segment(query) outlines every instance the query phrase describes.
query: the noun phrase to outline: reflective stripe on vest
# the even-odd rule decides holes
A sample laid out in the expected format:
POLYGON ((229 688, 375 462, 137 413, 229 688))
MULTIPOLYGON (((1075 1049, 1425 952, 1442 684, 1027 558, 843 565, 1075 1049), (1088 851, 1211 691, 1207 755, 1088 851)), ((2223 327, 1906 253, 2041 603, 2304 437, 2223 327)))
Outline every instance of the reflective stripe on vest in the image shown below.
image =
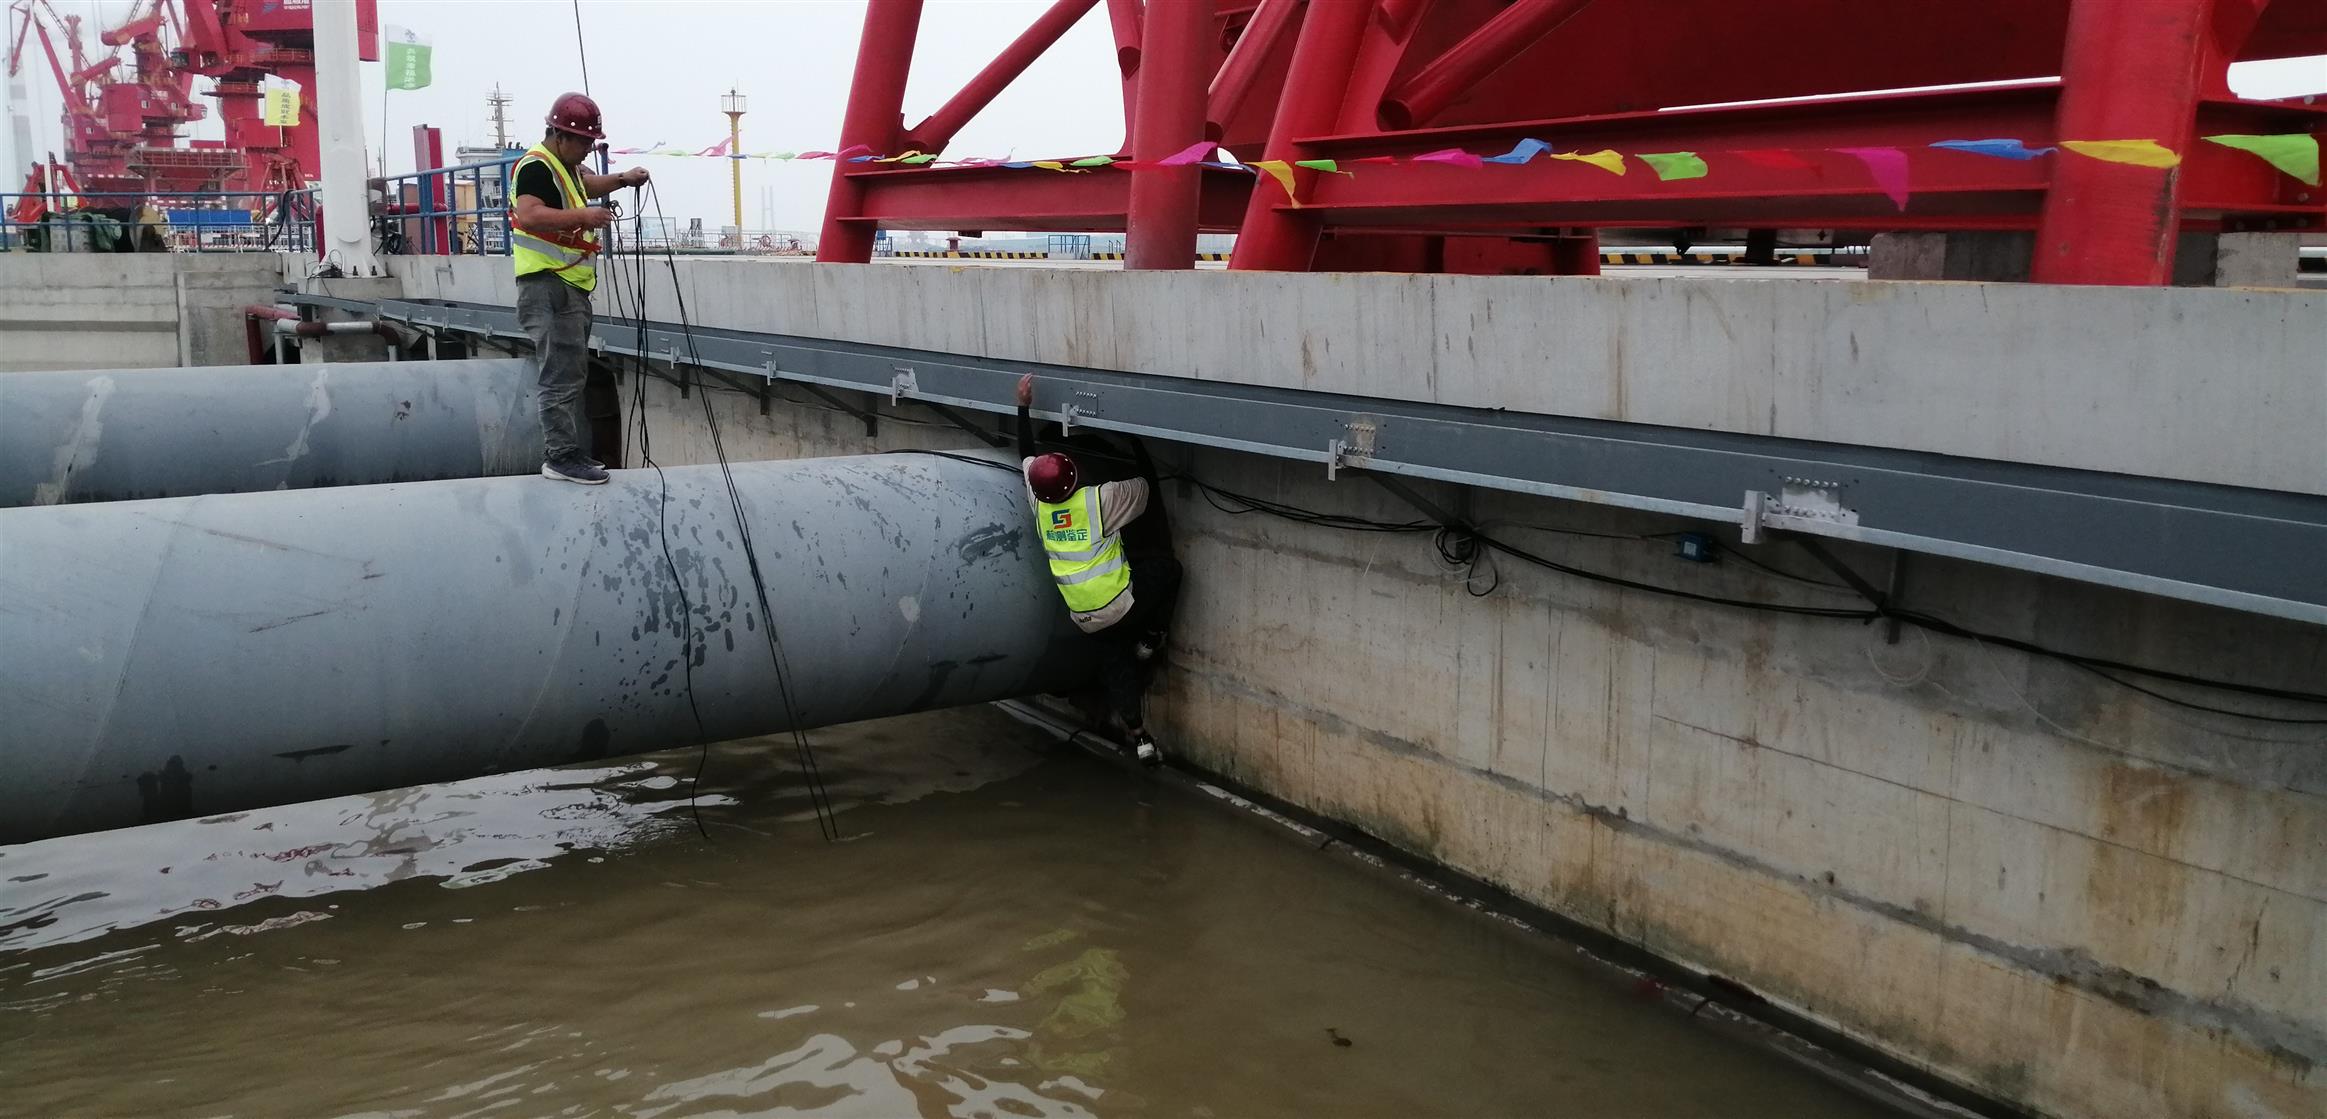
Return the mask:
POLYGON ((1038 525, 1051 572, 1069 609, 1078 613, 1096 612, 1115 600, 1130 587, 1129 567, 1117 535, 1107 532, 1100 519, 1100 487, 1089 485, 1070 495, 1064 503, 1035 502, 1038 525))
MULTIPOLYGON (((564 234, 534 232, 517 226, 512 211, 510 241, 516 276, 520 277, 539 272, 552 272, 584 291, 595 290, 595 271, 588 258, 598 250, 598 235, 595 231, 564 234)), ((537 143, 522 156, 512 170, 512 178, 530 163, 539 162, 548 167, 558 185, 564 208, 575 211, 587 207, 587 200, 570 170, 543 145, 537 143)))

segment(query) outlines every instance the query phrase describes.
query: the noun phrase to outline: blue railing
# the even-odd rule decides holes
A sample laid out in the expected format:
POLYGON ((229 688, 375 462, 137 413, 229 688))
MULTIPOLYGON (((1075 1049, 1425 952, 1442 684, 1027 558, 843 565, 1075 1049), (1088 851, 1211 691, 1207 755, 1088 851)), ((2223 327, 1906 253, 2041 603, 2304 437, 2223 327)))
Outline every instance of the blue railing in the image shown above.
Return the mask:
POLYGON ((393 254, 449 255, 453 254, 504 255, 509 251, 509 205, 513 165, 522 153, 510 152, 506 158, 442 168, 432 168, 382 179, 386 192, 385 206, 376 224, 379 250, 393 254))
POLYGON ((142 192, 84 192, 71 195, 0 193, 0 252, 315 252, 317 207, 312 189, 270 192, 194 191, 170 193, 142 192))

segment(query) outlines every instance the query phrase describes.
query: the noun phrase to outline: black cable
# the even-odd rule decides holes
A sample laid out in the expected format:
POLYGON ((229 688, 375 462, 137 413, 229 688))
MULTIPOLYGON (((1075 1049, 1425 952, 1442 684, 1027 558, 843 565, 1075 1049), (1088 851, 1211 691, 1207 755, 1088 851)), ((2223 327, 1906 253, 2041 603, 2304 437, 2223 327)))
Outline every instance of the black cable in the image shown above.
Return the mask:
MULTIPOLYGON (((766 588, 744 504, 734 478, 715 410, 708 393, 699 396, 710 440, 716 456, 765 626, 764 633, 777 681, 779 696, 792 734, 821 833, 828 842, 839 839, 837 822, 811 745, 802 729, 772 604, 766 588)), ((666 242, 663 252, 672 282, 677 318, 687 339, 689 364, 700 367, 701 360, 684 300, 684 286, 677 270, 675 255, 666 242)), ((659 192, 649 182, 646 192, 659 222, 667 220, 660 207, 659 192)), ((640 321, 642 332, 645 315, 642 275, 640 291, 640 321)))
MULTIPOLYGON (((2175 706, 2266 723, 2307 726, 2327 724, 2327 719, 2294 718, 2216 707, 2158 692, 2110 674, 2122 672, 2198 687, 2276 700, 2327 705, 2327 695, 2214 679, 2056 650, 2030 641, 1979 631, 1930 614, 1877 605, 1860 608, 1819 607, 1728 598, 1646 583, 1563 564, 1465 526, 1443 526, 1425 522, 1383 522, 1347 515, 1326 513, 1248 497, 1181 473, 1170 476, 1196 486, 1210 501, 1214 494, 1243 505, 1243 509, 1222 509, 1233 514, 1261 512, 1312 525, 1349 531, 1397 532, 1432 531, 1440 557, 1454 567, 1474 564, 1478 555, 1492 551, 1585 580, 1702 603, 1768 613, 1867 622, 1894 619, 1944 635, 1998 645, 2031 655, 2063 662, 2125 688, 2175 706)), ((886 452, 928 454, 1005 470, 1014 469, 1010 464, 934 450, 886 452)))
MULTIPOLYGON (((580 0, 572 0, 573 17, 576 35, 577 49, 585 96, 591 95, 586 50, 583 33, 580 0)), ((640 297, 643 303, 643 292, 640 297)))
MULTIPOLYGON (((664 469, 653 459, 644 403, 644 327, 643 250, 638 252, 630 287, 638 305, 640 328, 639 346, 634 356, 632 413, 636 420, 639 460, 656 472, 658 483, 658 542, 681 608, 682 666, 684 690, 697 734, 699 751, 697 768, 690 782, 688 804, 693 821, 704 839, 710 838, 699 812, 699 791, 707 766, 709 740, 707 727, 700 713, 692 672, 696 636, 693 624, 693 608, 669 545, 667 516, 669 489, 664 469)), ((617 311, 624 310, 624 289, 620 254, 613 254, 607 262, 613 300, 617 311)))

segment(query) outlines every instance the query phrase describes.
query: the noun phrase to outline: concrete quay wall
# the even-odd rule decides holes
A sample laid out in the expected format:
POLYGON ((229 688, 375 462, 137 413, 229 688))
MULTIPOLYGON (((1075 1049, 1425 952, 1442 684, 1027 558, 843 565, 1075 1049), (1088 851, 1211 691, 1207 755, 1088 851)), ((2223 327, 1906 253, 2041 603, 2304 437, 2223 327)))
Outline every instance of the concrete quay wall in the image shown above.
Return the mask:
MULTIPOLYGON (((1346 534, 1253 516, 1231 517, 1169 483, 1165 496, 1192 578, 1151 716, 1170 747, 1195 762, 1690 966, 1721 974, 1929 1072, 2045 1116, 2312 1116, 2327 1105, 2327 728, 2260 724, 2172 708, 2058 662, 1910 629, 1888 645, 1881 627, 1708 606, 1583 581, 1502 559, 1492 575, 1446 569, 1424 535, 1346 534)), ((1908 559, 1903 603, 1972 626, 2073 651, 2282 687, 2316 689, 2327 676, 2327 630, 1920 555, 1908 559)), ((1761 601, 1851 606, 1852 596, 1775 577, 1732 560, 1709 567, 1679 562, 1655 535, 1694 525, 1672 519, 1530 497, 1426 487, 1431 498, 1503 527, 1510 541, 1577 566, 1665 586, 1761 601)), ((712 390, 730 455, 740 459, 976 446, 975 439, 908 404, 867 439, 861 421, 788 389, 765 418, 750 397, 712 390)), ((1279 501, 1397 521, 1416 515, 1354 472, 1330 484, 1317 466, 1175 447, 1161 453, 1216 484, 1279 501)), ((647 410, 656 458, 668 464, 710 461, 700 402, 650 379, 647 410)), ((1804 579, 1831 578, 1800 554, 1767 547, 1754 557, 1804 579)), ((1844 547, 1842 557, 1880 581, 1889 553, 1844 547)))
MULTIPOLYGON (((2327 291, 2085 288, 1980 283, 1126 272, 1024 268, 815 265, 753 260, 682 259, 677 291, 694 323, 1037 362, 1912 450, 2327 495, 2327 291)), ((506 260, 417 256, 392 262, 408 296, 510 304, 515 296, 506 260)), ((646 272, 649 318, 678 318, 669 271, 657 261, 646 272)))
POLYGON ((286 258, 275 254, 146 254, 0 253, 0 371, 179 367, 243 363, 247 356, 242 310, 248 304, 272 302, 274 289, 283 281, 286 258))

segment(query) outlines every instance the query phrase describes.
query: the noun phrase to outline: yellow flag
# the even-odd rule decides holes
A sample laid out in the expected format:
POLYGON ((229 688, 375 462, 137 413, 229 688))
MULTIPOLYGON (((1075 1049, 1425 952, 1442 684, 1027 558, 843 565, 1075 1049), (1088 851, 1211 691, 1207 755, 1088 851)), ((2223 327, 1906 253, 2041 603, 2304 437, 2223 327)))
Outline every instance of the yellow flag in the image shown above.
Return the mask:
POLYGON ((2082 141, 2066 140, 2060 142, 2060 146, 2075 153, 2104 161, 2156 168, 2172 168, 2178 166, 2181 156, 2152 139, 2127 140, 2082 141))
POLYGON ((1299 208, 1300 204, 1294 192, 1294 182, 1290 165, 1284 160, 1261 160, 1251 162, 1246 165, 1271 176, 1282 186, 1293 208, 1299 208))
POLYGON ((1031 166, 1049 171, 1065 173, 1089 173, 1083 170, 1068 167, 1063 161, 1049 160, 1031 161, 1031 166))
POLYGON ((1627 172, 1622 154, 1610 149, 1603 149, 1597 152, 1585 153, 1553 153, 1554 159, 1585 162, 1610 173, 1621 176, 1627 172))
POLYGON ((298 122, 301 104, 299 89, 294 86, 276 86, 264 90, 262 102, 262 124, 269 126, 286 127, 295 126, 298 122))

